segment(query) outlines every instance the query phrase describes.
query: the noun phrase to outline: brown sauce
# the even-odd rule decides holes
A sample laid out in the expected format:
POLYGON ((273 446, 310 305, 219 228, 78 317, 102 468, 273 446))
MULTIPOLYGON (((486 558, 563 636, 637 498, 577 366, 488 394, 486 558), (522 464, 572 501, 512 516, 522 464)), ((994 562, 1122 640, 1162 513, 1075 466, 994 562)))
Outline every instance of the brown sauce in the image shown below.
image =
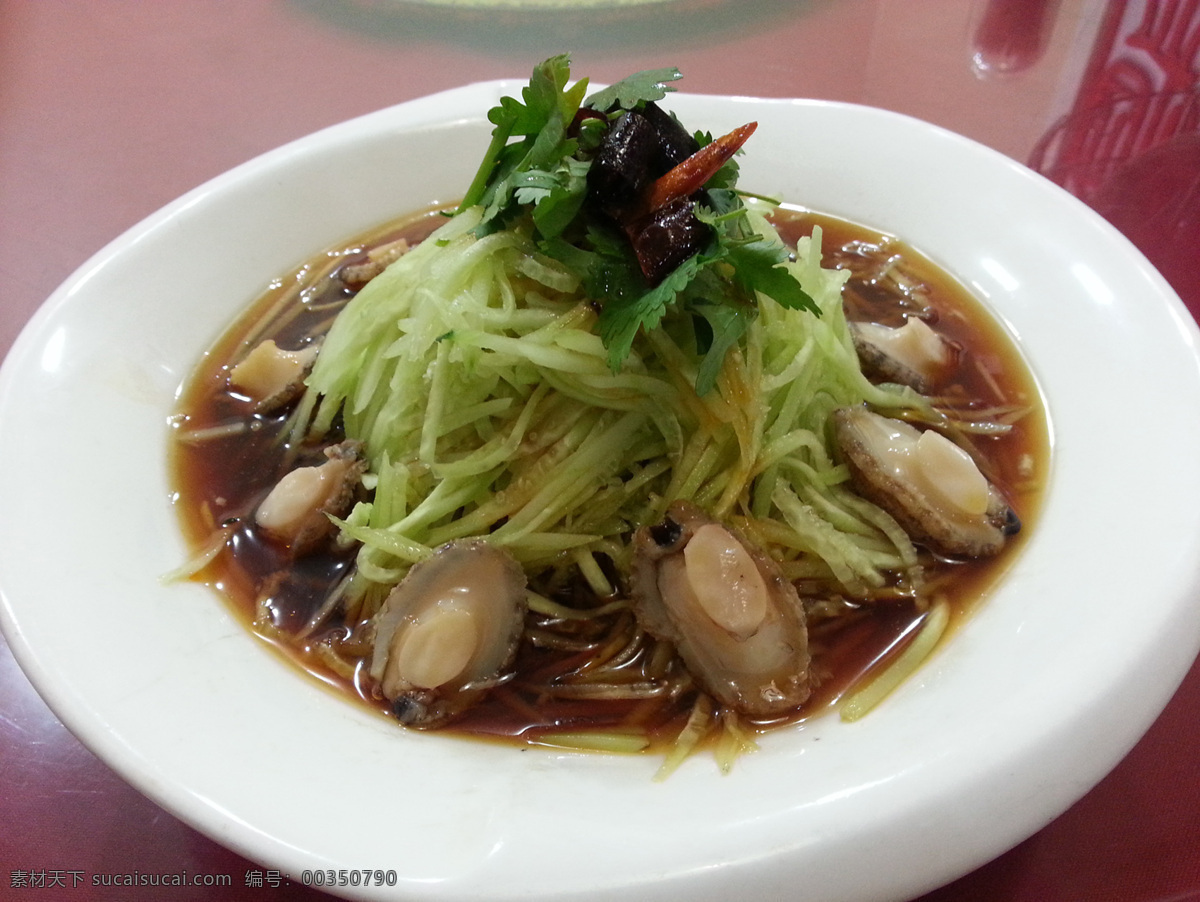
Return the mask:
MULTIPOLYGON (((403 236, 418 242, 442 222, 434 211, 380 228, 319 257, 272 285, 206 356, 190 381, 175 419, 171 453, 177 507, 185 534, 195 548, 207 547, 224 527, 226 547, 196 578, 216 588, 247 625, 311 675, 383 713, 387 707, 364 685, 362 661, 351 670, 329 664, 328 650, 353 651, 362 633, 334 618, 309 635, 297 636, 330 590, 353 564, 353 551, 315 554, 293 563, 281 548, 257 535, 251 515, 259 502, 295 460, 284 460, 286 413, 270 416, 252 415, 248 401, 227 391, 227 368, 243 349, 270 335, 285 347, 324 329, 352 295, 332 273, 343 263, 361 258, 363 249, 403 236), (195 435, 218 435, 192 442, 195 435)), ((997 559, 982 561, 928 561, 929 574, 951 602, 952 623, 959 622, 1001 577, 1019 550, 1037 507, 1049 457, 1047 425, 1037 388, 1011 339, 960 283, 910 246, 846 221, 792 209, 776 216, 776 225, 789 243, 821 226, 826 266, 850 267, 855 273, 844 294, 848 318, 898 325, 906 312, 919 312, 963 351, 950 402, 966 409, 1019 408, 1027 411, 1005 436, 981 439, 977 448, 988 463, 988 474, 1023 520, 1026 528, 997 559)), ((539 647, 528 639, 521 644, 513 678, 447 728, 459 734, 537 743, 546 734, 577 730, 644 730, 654 748, 669 743, 686 721, 695 697, 694 690, 618 701, 547 695, 545 688, 576 672, 594 653, 539 647)), ((789 723, 827 711, 858 680, 902 649, 924 615, 912 601, 903 599, 865 604, 841 603, 838 617, 810 616, 810 636, 819 686, 789 723)), ((673 679, 681 686, 682 667, 674 662, 664 665, 647 638, 618 670, 634 685, 673 679)), ((588 633, 622 628, 583 621, 561 644, 584 646, 601 640, 588 633)), ((604 601, 570 586, 559 600, 584 607, 604 601)), ((542 620, 530 613, 528 625, 536 635, 542 620)))

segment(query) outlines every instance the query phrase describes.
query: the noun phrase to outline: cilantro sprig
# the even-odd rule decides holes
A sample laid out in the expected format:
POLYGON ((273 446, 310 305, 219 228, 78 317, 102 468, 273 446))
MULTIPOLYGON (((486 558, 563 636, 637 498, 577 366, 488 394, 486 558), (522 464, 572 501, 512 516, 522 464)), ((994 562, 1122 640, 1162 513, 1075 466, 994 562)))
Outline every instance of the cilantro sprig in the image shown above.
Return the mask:
MULTIPOLYGON (((536 66, 519 99, 505 96, 487 115, 494 127, 490 144, 459 209, 483 207, 477 234, 493 233, 528 215, 539 249, 577 272, 586 292, 601 305, 598 327, 612 370, 619 371, 639 331, 655 329, 673 307, 691 318, 698 353, 702 355, 695 382, 698 394, 712 389, 726 354, 741 339, 757 312, 757 292, 787 307, 820 313, 815 303, 784 266, 788 250, 751 230, 736 185, 739 167, 730 158, 706 182, 703 202, 695 205, 694 216, 709 227, 710 236, 703 246, 653 285, 646 281, 629 241, 618 226, 588 202, 588 173, 608 126, 624 113, 664 99, 681 76, 676 68, 641 71, 587 97, 587 78, 570 84, 570 56, 562 53, 536 66)), ((694 137, 701 147, 713 142, 711 135, 699 133, 694 137)))
POLYGON ((542 219, 551 223, 569 221, 582 203, 585 187, 580 177, 586 175, 587 162, 578 159, 575 166, 569 165, 579 147, 578 140, 567 136, 567 127, 574 119, 587 89, 587 79, 582 79, 568 89, 570 66, 568 56, 560 55, 546 61, 534 69, 530 82, 522 91, 523 103, 507 95, 487 115, 494 127, 488 150, 460 206, 461 210, 480 204, 485 211, 482 225, 489 231, 495 231, 526 206, 532 206, 542 219))

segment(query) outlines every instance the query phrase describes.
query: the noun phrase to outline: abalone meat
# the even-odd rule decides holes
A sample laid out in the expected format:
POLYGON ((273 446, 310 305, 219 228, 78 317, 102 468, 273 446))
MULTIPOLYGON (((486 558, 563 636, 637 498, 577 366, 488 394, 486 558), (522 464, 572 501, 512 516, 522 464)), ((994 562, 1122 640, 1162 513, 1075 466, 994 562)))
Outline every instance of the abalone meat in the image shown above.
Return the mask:
POLYGON ((515 655, 523 628, 527 609, 526 576, 510 553, 481 539, 455 541, 439 547, 430 558, 415 565, 389 595, 376 616, 374 646, 369 673, 399 720, 406 725, 427 728, 443 725, 477 701, 498 682, 515 655))
POLYGON ((796 708, 810 695, 808 642, 804 612, 796 591, 771 558, 728 526, 716 521, 691 502, 677 501, 670 506, 662 523, 639 529, 634 538, 634 565, 631 579, 635 613, 644 630, 673 643, 695 681, 716 701, 752 717, 775 717, 796 708))
POLYGON ((979 557, 995 555, 1004 547, 1007 537, 1018 532, 1021 523, 1001 493, 986 478, 968 452, 934 429, 920 430, 908 423, 880 415, 862 406, 836 410, 833 416, 835 437, 859 493, 890 513, 911 537, 934 551, 948 556, 979 557))

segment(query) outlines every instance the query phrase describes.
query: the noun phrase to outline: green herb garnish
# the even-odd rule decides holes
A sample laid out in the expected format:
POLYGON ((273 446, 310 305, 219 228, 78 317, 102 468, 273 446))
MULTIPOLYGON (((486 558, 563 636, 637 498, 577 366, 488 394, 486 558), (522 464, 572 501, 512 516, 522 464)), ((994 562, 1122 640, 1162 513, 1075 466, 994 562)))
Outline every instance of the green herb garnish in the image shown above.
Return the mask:
MULTIPOLYGON (((738 166, 731 157, 702 172, 704 193, 693 204, 693 216, 707 227, 709 237, 681 262, 656 280, 648 279, 626 233, 650 211, 634 211, 624 223, 600 211, 604 200, 589 193, 588 175, 609 126, 629 111, 639 111, 667 96, 680 73, 670 67, 637 73, 586 98, 587 78, 570 84, 570 58, 564 53, 536 66, 520 100, 506 96, 487 114, 494 127, 490 145, 458 212, 480 205, 483 214, 474 232, 481 237, 526 220, 539 250, 567 265, 580 279, 589 296, 600 304, 598 331, 607 350, 610 369, 619 371, 639 331, 657 328, 670 309, 676 308, 694 323, 696 349, 702 356, 695 387, 701 395, 711 390, 726 354, 738 341, 757 312, 757 292, 786 307, 819 313, 818 307, 785 266, 787 248, 751 229, 737 188, 738 166)), ((714 143, 710 134, 695 134, 700 147, 714 143)))

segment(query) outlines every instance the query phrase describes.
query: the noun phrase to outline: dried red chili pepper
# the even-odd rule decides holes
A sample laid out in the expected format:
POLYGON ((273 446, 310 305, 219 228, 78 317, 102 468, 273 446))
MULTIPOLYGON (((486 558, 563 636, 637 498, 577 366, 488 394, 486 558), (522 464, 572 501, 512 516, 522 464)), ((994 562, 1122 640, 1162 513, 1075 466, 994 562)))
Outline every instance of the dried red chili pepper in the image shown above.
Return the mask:
POLYGON ((757 122, 750 122, 714 140, 694 153, 655 181, 647 194, 643 207, 644 213, 650 213, 680 198, 688 196, 701 188, 737 151, 757 128, 757 122))

